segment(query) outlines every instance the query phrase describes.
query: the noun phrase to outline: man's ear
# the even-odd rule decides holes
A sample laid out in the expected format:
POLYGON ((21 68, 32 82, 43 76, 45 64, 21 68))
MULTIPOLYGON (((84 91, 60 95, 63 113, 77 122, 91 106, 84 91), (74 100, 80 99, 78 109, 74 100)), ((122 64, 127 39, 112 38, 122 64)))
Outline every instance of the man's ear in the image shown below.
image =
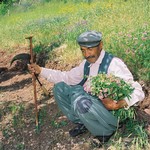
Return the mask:
POLYGON ((99 46, 100 50, 102 50, 103 46, 103 42, 101 40, 99 46))

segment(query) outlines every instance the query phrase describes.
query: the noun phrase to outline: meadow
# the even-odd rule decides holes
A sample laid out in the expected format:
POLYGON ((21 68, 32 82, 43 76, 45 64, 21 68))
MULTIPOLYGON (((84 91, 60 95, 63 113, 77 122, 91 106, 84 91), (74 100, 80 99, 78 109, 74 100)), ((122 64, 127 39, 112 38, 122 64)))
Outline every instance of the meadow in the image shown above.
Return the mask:
MULTIPOLYGON (((33 36, 34 51, 38 53, 45 50, 51 54, 52 50, 49 45, 54 44, 57 46, 66 45, 66 46, 61 56, 61 62, 65 63, 72 62, 77 59, 82 59, 82 56, 79 47, 76 42, 76 39, 80 33, 89 30, 96 30, 102 32, 103 36, 104 49, 123 59, 133 74, 135 79, 143 82, 148 85, 150 82, 150 15, 150 0, 37 0, 36 2, 33 0, 23 0, 19 3, 15 3, 6 9, 5 4, 1 3, 0 6, 0 51, 7 51, 13 54, 13 51, 18 47, 26 46, 29 42, 24 38, 32 34, 33 36)), ((143 145, 147 147, 148 143, 148 137, 146 133, 143 129, 143 125, 136 124, 138 122, 128 122, 128 126, 127 130, 130 132, 135 132, 136 138, 134 138, 132 142, 133 146, 130 148, 143 149, 143 145), (135 124, 135 129, 131 126, 135 124)), ((114 138, 112 149, 115 147, 122 150, 123 144, 119 134, 116 136, 117 142, 114 138)))
POLYGON ((70 55, 78 56, 81 58, 80 52, 76 43, 76 39, 78 35, 84 31, 90 30, 94 30, 101 31, 103 34, 104 49, 114 53, 117 56, 121 57, 129 66, 134 74, 136 79, 143 79, 147 81, 150 79, 150 72, 148 69, 150 66, 149 60, 150 56, 150 47, 149 49, 150 41, 149 34, 150 2, 147 0, 116 0, 100 1, 96 0, 86 1, 80 1, 76 0, 72 1, 68 0, 54 0, 47 2, 41 0, 35 3, 31 1, 23 0, 20 4, 16 4, 7 11, 5 15, 0 15, 0 35, 1 49, 10 49, 13 53, 13 48, 18 45, 25 45, 25 37, 29 35, 34 35, 34 45, 36 45, 38 51, 42 50, 38 45, 41 43, 45 45, 48 45, 55 42, 58 42, 62 44, 68 44, 64 54, 64 60, 70 60, 74 57, 70 57, 70 55))

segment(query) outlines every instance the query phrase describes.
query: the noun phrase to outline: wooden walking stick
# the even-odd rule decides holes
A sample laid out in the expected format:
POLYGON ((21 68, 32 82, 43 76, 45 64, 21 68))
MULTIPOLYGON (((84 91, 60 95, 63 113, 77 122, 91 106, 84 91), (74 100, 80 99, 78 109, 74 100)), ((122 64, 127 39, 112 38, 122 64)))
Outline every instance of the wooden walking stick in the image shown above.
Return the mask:
MULTIPOLYGON (((36 85, 36 79, 35 74, 32 74, 32 82, 34 90, 34 100, 35 108, 36 122, 36 126, 38 129, 38 112, 37 99, 36 85)), ((29 39, 30 43, 30 49, 31 61, 30 59, 32 65, 33 62, 34 64, 33 53, 32 46, 33 48, 32 43, 32 37, 34 36, 28 36, 30 37, 26 37, 26 39, 29 39)))

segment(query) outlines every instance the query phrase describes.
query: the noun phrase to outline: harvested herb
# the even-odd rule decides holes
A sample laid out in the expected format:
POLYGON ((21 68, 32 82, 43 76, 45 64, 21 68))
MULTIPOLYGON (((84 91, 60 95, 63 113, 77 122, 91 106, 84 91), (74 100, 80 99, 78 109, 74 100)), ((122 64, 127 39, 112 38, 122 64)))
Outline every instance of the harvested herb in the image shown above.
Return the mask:
MULTIPOLYGON (((130 96, 132 93, 134 89, 135 88, 132 88, 130 84, 125 82, 124 80, 111 74, 107 74, 104 73, 100 74, 96 75, 98 76, 90 77, 90 84, 91 88, 90 89, 91 94, 99 98, 99 99, 110 98, 117 101, 121 100, 125 98, 128 98, 130 101, 130 96)), ((122 121, 129 117, 134 117, 134 109, 132 108, 128 108, 130 109, 126 110, 123 108, 111 112, 116 116, 122 121)))

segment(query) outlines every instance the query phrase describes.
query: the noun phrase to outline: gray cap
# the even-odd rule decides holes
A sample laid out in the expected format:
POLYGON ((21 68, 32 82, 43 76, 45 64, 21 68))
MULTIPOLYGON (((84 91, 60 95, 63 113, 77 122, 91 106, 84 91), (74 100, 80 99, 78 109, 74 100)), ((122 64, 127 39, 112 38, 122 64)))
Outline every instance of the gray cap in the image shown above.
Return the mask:
POLYGON ((83 33, 78 37, 77 41, 80 46, 89 47, 94 47, 98 45, 102 39, 102 33, 101 32, 93 31, 88 31, 83 33))

